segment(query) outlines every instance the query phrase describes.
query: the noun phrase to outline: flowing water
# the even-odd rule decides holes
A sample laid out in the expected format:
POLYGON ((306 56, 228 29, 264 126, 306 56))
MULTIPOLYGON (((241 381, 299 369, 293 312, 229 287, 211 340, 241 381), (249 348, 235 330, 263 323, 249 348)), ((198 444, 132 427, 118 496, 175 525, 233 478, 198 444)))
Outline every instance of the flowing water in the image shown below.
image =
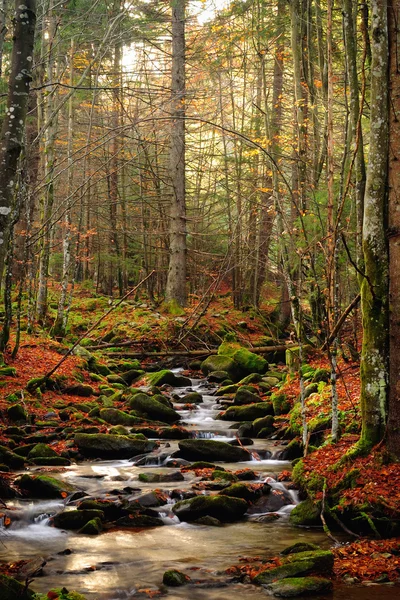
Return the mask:
MULTIPOLYGON (((253 448, 262 459, 223 465, 226 469, 236 470, 249 467, 257 473, 258 481, 267 481, 272 488, 286 495, 287 503, 278 511, 279 519, 268 522, 258 522, 256 514, 243 521, 219 527, 212 527, 181 522, 171 512, 171 500, 159 510, 166 526, 136 530, 111 530, 98 536, 87 536, 49 526, 49 517, 64 509, 65 502, 58 500, 47 501, 17 500, 8 502, 8 506, 13 509, 13 523, 11 528, 0 530, 0 560, 9 562, 41 556, 48 560, 42 576, 35 579, 31 588, 44 593, 52 587, 64 587, 77 590, 92 600, 125 600, 148 596, 140 590, 159 590, 165 570, 173 568, 184 571, 200 585, 165 590, 169 599, 214 600, 231 600, 234 595, 250 600, 266 597, 266 591, 249 584, 230 584, 224 588, 221 572, 244 557, 266 558, 275 555, 288 545, 298 541, 314 542, 328 549, 330 542, 319 529, 295 529, 288 524, 289 512, 297 502, 297 493, 275 480, 280 471, 290 468, 291 464, 274 458, 282 447, 272 440, 256 440, 253 448)), ((139 465, 134 460, 100 461, 80 463, 55 473, 91 496, 115 498, 119 490, 126 494, 127 487, 132 498, 146 491, 161 488, 167 491, 188 489, 198 480, 193 473, 185 473, 185 481, 162 484, 146 484, 137 480, 140 472, 169 473, 171 469, 163 466, 177 446, 177 442, 164 440, 158 450, 139 465)), ((214 390, 201 380, 194 380, 191 389, 203 394, 203 402, 194 410, 185 410, 178 400, 175 406, 182 416, 183 423, 195 436, 225 441, 233 440, 235 436, 230 423, 214 419, 221 408, 212 394, 214 390)), ((387 600, 397 597, 393 589, 383 585, 371 587, 355 586, 335 591, 334 600, 387 600)), ((178 393, 182 397, 189 389, 179 389, 178 393)))

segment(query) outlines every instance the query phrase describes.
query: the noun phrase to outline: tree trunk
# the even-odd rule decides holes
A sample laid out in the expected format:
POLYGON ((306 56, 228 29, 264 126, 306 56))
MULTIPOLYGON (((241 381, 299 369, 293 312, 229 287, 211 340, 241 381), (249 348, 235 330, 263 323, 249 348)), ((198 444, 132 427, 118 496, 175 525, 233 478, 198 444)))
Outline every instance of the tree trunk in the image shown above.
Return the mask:
POLYGON ((29 87, 31 76, 35 25, 36 21, 36 0, 28 0, 25 4, 15 1, 15 27, 13 39, 14 40, 11 61, 11 69, 9 81, 9 89, 6 114, 3 121, 0 137, 0 282, 2 276, 5 256, 9 235, 9 228, 11 208, 15 187, 18 162, 23 144, 28 103, 29 87))
POLYGON ((400 0, 390 0, 389 9, 390 71, 389 69, 391 102, 389 138, 390 143, 389 166, 389 262, 390 288, 389 292, 390 314, 390 377, 389 400, 389 411, 387 429, 387 448, 400 460, 400 354, 399 350, 400 330, 400 195, 399 165, 400 141, 400 123, 398 118, 400 107, 400 77, 398 65, 398 58, 400 43, 398 27, 400 12, 400 0))
POLYGON ((370 117, 371 128, 369 157, 364 204, 363 237, 363 248, 365 267, 365 275, 361 288, 362 319, 364 332, 361 362, 361 396, 362 426, 361 445, 367 449, 381 440, 384 434, 386 419, 388 379, 388 257, 385 235, 385 218, 387 195, 388 129, 388 51, 387 0, 371 0, 372 27, 371 46, 372 51, 370 117))
POLYGON ((187 258, 186 237, 185 169, 185 124, 184 120, 185 114, 185 0, 171 0, 172 12, 172 89, 171 110, 172 122, 170 156, 171 190, 172 194, 169 217, 169 263, 165 297, 166 303, 186 306, 186 262, 187 258))

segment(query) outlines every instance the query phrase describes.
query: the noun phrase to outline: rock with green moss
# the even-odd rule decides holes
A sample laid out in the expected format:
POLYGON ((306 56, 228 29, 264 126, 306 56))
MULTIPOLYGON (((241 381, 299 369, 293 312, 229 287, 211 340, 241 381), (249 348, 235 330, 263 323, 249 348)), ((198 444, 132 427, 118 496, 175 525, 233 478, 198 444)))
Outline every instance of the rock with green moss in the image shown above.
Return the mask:
POLYGON ((193 498, 181 501, 175 504, 172 509, 181 521, 191 522, 205 516, 210 516, 215 518, 222 522, 233 522, 239 520, 245 513, 247 509, 247 502, 240 498, 225 496, 207 496, 201 495, 193 498))
POLYGON ((165 369, 160 371, 148 374, 147 373, 147 377, 151 385, 160 387, 161 385, 166 384, 170 385, 174 387, 185 387, 191 385, 191 380, 188 378, 174 374, 172 371, 165 369))
POLYGON ((188 439, 186 440, 179 441, 179 457, 191 461, 208 461, 213 460, 225 462, 236 462, 249 460, 250 455, 246 450, 238 446, 233 446, 225 442, 207 439, 188 439))
POLYGON ((34 593, 26 587, 26 585, 19 582, 15 579, 2 574, 0 574, 0 596, 1 600, 34 600, 34 593))
POLYGON ((259 395, 249 390, 245 387, 241 385, 237 391, 234 397, 234 405, 240 406, 252 404, 261 402, 259 395))
POLYGON ((273 406, 271 402, 260 402, 249 405, 239 406, 230 406, 224 413, 220 414, 218 418, 222 420, 233 421, 252 421, 273 414, 273 406))
POLYGON ((215 355, 211 355, 201 363, 201 369, 204 375, 208 375, 211 373, 219 371, 225 371, 233 381, 237 381, 241 378, 241 374, 238 369, 238 368, 233 359, 227 356, 215 355))
POLYGON ((174 409, 164 405, 155 398, 151 397, 144 393, 139 393, 130 397, 128 402, 130 408, 134 410, 139 414, 147 418, 160 421, 167 423, 175 423, 179 421, 181 417, 174 409))
POLYGON ((26 422, 27 420, 27 414, 24 408, 21 404, 15 404, 9 407, 8 407, 6 412, 7 416, 7 417, 11 422, 16 423, 26 422))
POLYGON ((136 380, 144 375, 145 371, 141 369, 130 369, 121 374, 121 377, 125 384, 129 386, 136 380))
POLYGON ((59 456, 54 456, 50 457, 39 457, 28 460, 35 465, 40 466, 67 466, 71 465, 71 461, 68 458, 59 456))
POLYGON ((28 455, 27 455, 29 459, 39 458, 40 457, 58 457, 58 455, 56 451, 46 444, 42 443, 38 443, 29 451, 28 455))
POLYGON ((4 464, 12 469, 21 469, 25 462, 23 457, 13 452, 4 446, 0 445, 0 463, 4 464))
POLYGON ((224 356, 231 358, 238 367, 241 372, 246 376, 254 373, 263 374, 268 370, 268 362, 262 357, 241 346, 237 342, 224 341, 218 349, 218 354, 224 356))
POLYGON ((312 380, 314 383, 325 382, 329 382, 331 377, 331 373, 329 369, 322 368, 318 368, 315 372, 312 380))
POLYGON ((222 383, 227 380, 229 379, 229 374, 225 371, 212 371, 208 376, 208 381, 218 383, 222 383))
POLYGON ((94 509, 84 509, 80 510, 75 510, 65 511, 52 517, 51 522, 55 527, 63 529, 75 530, 83 528, 90 520, 98 519, 100 522, 104 518, 104 514, 102 511, 94 509))
POLYGON ((257 438, 264 439, 269 437, 275 431, 274 426, 274 417, 271 415, 267 415, 267 416, 257 419, 252 423, 252 427, 253 435, 256 435, 257 438))
POLYGON ((253 502, 259 498, 263 493, 258 489, 254 489, 251 485, 241 482, 237 482, 219 492, 219 495, 225 495, 230 497, 241 498, 248 502, 253 502))
POLYGON ((140 418, 133 416, 118 409, 112 408, 104 408, 99 411, 99 415, 101 419, 112 425, 120 425, 128 427, 134 426, 141 422, 140 418))
POLYGON ((77 491, 75 487, 65 482, 46 475, 32 475, 24 474, 15 481, 16 486, 25 492, 25 494, 32 498, 44 499, 63 498, 77 491))
POLYGON ((253 582, 260 585, 270 584, 274 581, 306 574, 311 573, 321 575, 331 575, 334 562, 334 557, 332 551, 317 550, 290 554, 283 559, 283 564, 263 571, 254 577, 253 582))
POLYGON ((0 368, 0 377, 7 376, 15 377, 17 374, 16 368, 7 366, 5 367, 0 368))
POLYGON ((301 441, 296 438, 291 440, 284 450, 280 454, 279 459, 290 461, 303 456, 303 447, 301 441))
POLYGON ((226 395, 235 394, 239 388, 239 384, 231 384, 227 385, 224 385, 218 389, 215 395, 218 396, 224 396, 226 395))
POLYGON ((89 535, 97 535, 101 533, 102 529, 102 522, 100 518, 98 517, 94 517, 96 518, 91 519, 80 529, 78 533, 89 535))
POLYGON ((328 579, 317 577, 293 577, 272 583, 266 586, 267 591, 275 597, 286 598, 301 596, 305 596, 328 593, 332 591, 333 582, 328 579))
POLYGON ((179 587, 184 585, 190 582, 190 577, 179 571, 174 569, 171 569, 164 572, 163 577, 163 584, 172 587, 179 587))
POLYGON ((65 388, 64 387, 63 393, 70 395, 74 395, 84 397, 90 397, 94 392, 93 387, 88 384, 81 383, 77 383, 72 385, 65 388))
POLYGON ((186 394, 180 399, 180 402, 185 403, 194 404, 198 404, 203 402, 203 398, 201 394, 197 392, 193 391, 186 394))
POLYGON ((118 458, 122 459, 131 457, 150 452, 157 447, 157 443, 149 440, 143 440, 121 435, 103 434, 93 434, 77 433, 74 438, 75 444, 78 446, 79 452, 85 456, 113 459, 118 458))
POLYGON ((211 480, 220 480, 232 482, 236 482, 238 481, 238 477, 233 473, 223 470, 219 469, 215 469, 212 473, 211 476, 211 480))
POLYGON ((290 410, 291 406, 289 402, 285 393, 281 392, 275 392, 271 394, 270 399, 273 405, 274 410, 274 414, 278 416, 279 415, 287 414, 290 410))
POLYGON ((243 386, 250 384, 256 383, 256 384, 262 381, 262 375, 258 373, 250 373, 252 374, 248 375, 242 379, 239 383, 242 387, 243 386))
POLYGON ((109 433, 115 435, 125 435, 125 436, 129 435, 130 431, 125 427, 122 425, 117 425, 113 427, 112 426, 109 430, 109 433))
POLYGON ((48 600, 50 597, 50 592, 52 593, 54 598, 58 600, 86 600, 85 596, 75 591, 70 591, 64 587, 62 588, 52 588, 46 596, 37 595, 37 598, 35 595, 35 600, 48 600))
POLYGON ((163 520, 159 517, 143 514, 129 514, 122 517, 115 522, 116 526, 120 527, 133 528, 142 528, 163 526, 164 524, 163 520))
POLYGON ((312 526, 321 525, 320 513, 320 509, 313 503, 311 499, 307 499, 296 506, 292 511, 290 515, 289 520, 292 525, 299 526, 312 526))

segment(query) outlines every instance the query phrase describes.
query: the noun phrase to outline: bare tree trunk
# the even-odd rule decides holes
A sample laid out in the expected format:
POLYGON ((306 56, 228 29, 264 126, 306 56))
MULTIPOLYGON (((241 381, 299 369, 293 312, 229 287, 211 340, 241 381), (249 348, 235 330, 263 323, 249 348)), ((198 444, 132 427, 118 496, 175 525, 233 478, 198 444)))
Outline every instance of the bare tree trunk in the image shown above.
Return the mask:
POLYGON ((390 89, 391 101, 389 137, 390 144, 389 161, 389 255, 390 294, 389 298, 390 308, 390 374, 389 405, 387 429, 387 448, 400 460, 400 354, 399 350, 400 330, 400 195, 399 165, 400 143, 400 124, 398 116, 400 109, 400 77, 398 63, 400 40, 398 26, 400 14, 400 0, 390 0, 389 4, 390 76, 390 89))
POLYGON ((23 4, 16 0, 15 7, 15 21, 14 40, 11 61, 11 69, 9 81, 9 89, 6 114, 3 121, 0 137, 0 282, 2 276, 7 245, 9 237, 9 227, 12 202, 16 183, 18 162, 24 140, 25 125, 28 103, 29 88, 33 58, 33 49, 36 18, 36 0, 28 0, 23 4))
POLYGON ((171 110, 172 120, 170 158, 170 166, 172 194, 169 217, 169 263, 165 297, 166 303, 185 306, 187 297, 186 292, 186 264, 187 258, 186 235, 185 165, 185 127, 184 118, 186 109, 185 104, 185 0, 171 0, 172 12, 172 91, 171 110))
POLYGON ((385 220, 387 193, 388 149, 388 57, 387 0, 371 0, 372 33, 371 40, 372 61, 371 70, 371 78, 370 121, 371 125, 369 159, 367 173, 364 207, 363 236, 363 247, 365 267, 365 275, 361 288, 361 297, 363 332, 363 342, 361 362, 361 396, 362 426, 361 443, 362 447, 369 448, 382 439, 385 429, 387 404, 388 372, 388 256, 385 235, 385 220))

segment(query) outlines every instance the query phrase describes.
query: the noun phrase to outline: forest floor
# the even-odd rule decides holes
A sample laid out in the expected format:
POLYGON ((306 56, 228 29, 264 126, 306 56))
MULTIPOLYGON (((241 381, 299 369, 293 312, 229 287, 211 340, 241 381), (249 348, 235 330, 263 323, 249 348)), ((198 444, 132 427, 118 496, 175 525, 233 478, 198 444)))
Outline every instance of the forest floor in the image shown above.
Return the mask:
MULTIPOLYGON (((215 299, 203 310, 198 312, 193 298, 193 306, 180 315, 172 317, 142 298, 124 302, 106 317, 94 331, 79 343, 83 346, 89 348, 107 343, 115 345, 95 352, 97 361, 106 362, 109 357, 154 352, 179 348, 186 352, 192 349, 204 349, 204 353, 220 344, 227 333, 234 333, 241 344, 248 347, 264 345, 273 335, 269 315, 274 308, 273 302, 260 311, 239 312, 233 309, 230 297, 226 294, 215 299), (131 340, 131 347, 119 346, 131 340)), ((351 446, 358 440, 360 425, 360 393, 359 364, 346 357, 339 360, 338 395, 342 429, 347 432, 337 444, 323 443, 316 449, 309 447, 313 450, 304 460, 303 477, 325 482, 325 491, 340 489, 340 503, 344 512, 350 507, 376 506, 388 519, 400 520, 400 464, 391 462, 382 444, 365 457, 358 457, 349 467, 338 469, 337 465, 351 446), (354 473, 352 478, 347 477, 349 469, 354 473)), ((6 353, 5 364, 16 369, 16 374, 4 377, 0 383, 0 414, 4 415, 9 405, 8 396, 25 389, 29 379, 46 375, 60 360, 62 349, 69 346, 87 331, 109 308, 109 300, 103 296, 94 297, 93 292, 81 289, 73 303, 70 318, 70 330, 65 343, 60 343, 51 338, 51 331, 39 330, 34 334, 23 332, 20 348, 15 359, 6 353)), ((333 550, 335 557, 334 573, 338 581, 357 581, 392 582, 400 580, 400 538, 378 539, 378 533, 372 525, 371 530, 351 543, 337 545, 333 550)), ((99 384, 84 367, 84 360, 77 356, 69 356, 57 370, 57 376, 66 384, 76 383, 78 372, 80 381, 97 389, 99 384)), ((22 398, 28 409, 41 419, 52 410, 60 395, 56 390, 49 390, 40 398, 25 394, 22 398)), ((330 385, 326 385, 307 407, 307 417, 309 421, 330 416, 330 385)), ((299 378, 297 373, 289 374, 284 385, 280 390, 284 392, 293 406, 299 394, 299 378)), ((325 369, 329 367, 327 357, 314 350, 307 362, 314 369, 325 369)), ((277 418, 277 427, 296 424, 296 416, 288 414, 277 418)), ((158 358, 159 368, 173 366, 177 360, 158 358)), ((314 490, 314 499, 321 502, 324 493, 322 487, 314 490)), ((50 302, 49 324, 55 318, 56 306, 50 302)), ((82 402, 82 396, 69 395, 69 402, 82 402)), ((329 418, 322 434, 322 439, 329 436, 329 418)), ((64 450, 63 441, 53 446, 58 453, 64 450)), ((250 570, 257 567, 250 563, 239 568, 250 570)), ((0 433, 0 444, 6 443, 5 436, 0 433)), ((13 337, 9 343, 12 350, 13 337)), ((185 357, 186 366, 190 359, 185 357)))

